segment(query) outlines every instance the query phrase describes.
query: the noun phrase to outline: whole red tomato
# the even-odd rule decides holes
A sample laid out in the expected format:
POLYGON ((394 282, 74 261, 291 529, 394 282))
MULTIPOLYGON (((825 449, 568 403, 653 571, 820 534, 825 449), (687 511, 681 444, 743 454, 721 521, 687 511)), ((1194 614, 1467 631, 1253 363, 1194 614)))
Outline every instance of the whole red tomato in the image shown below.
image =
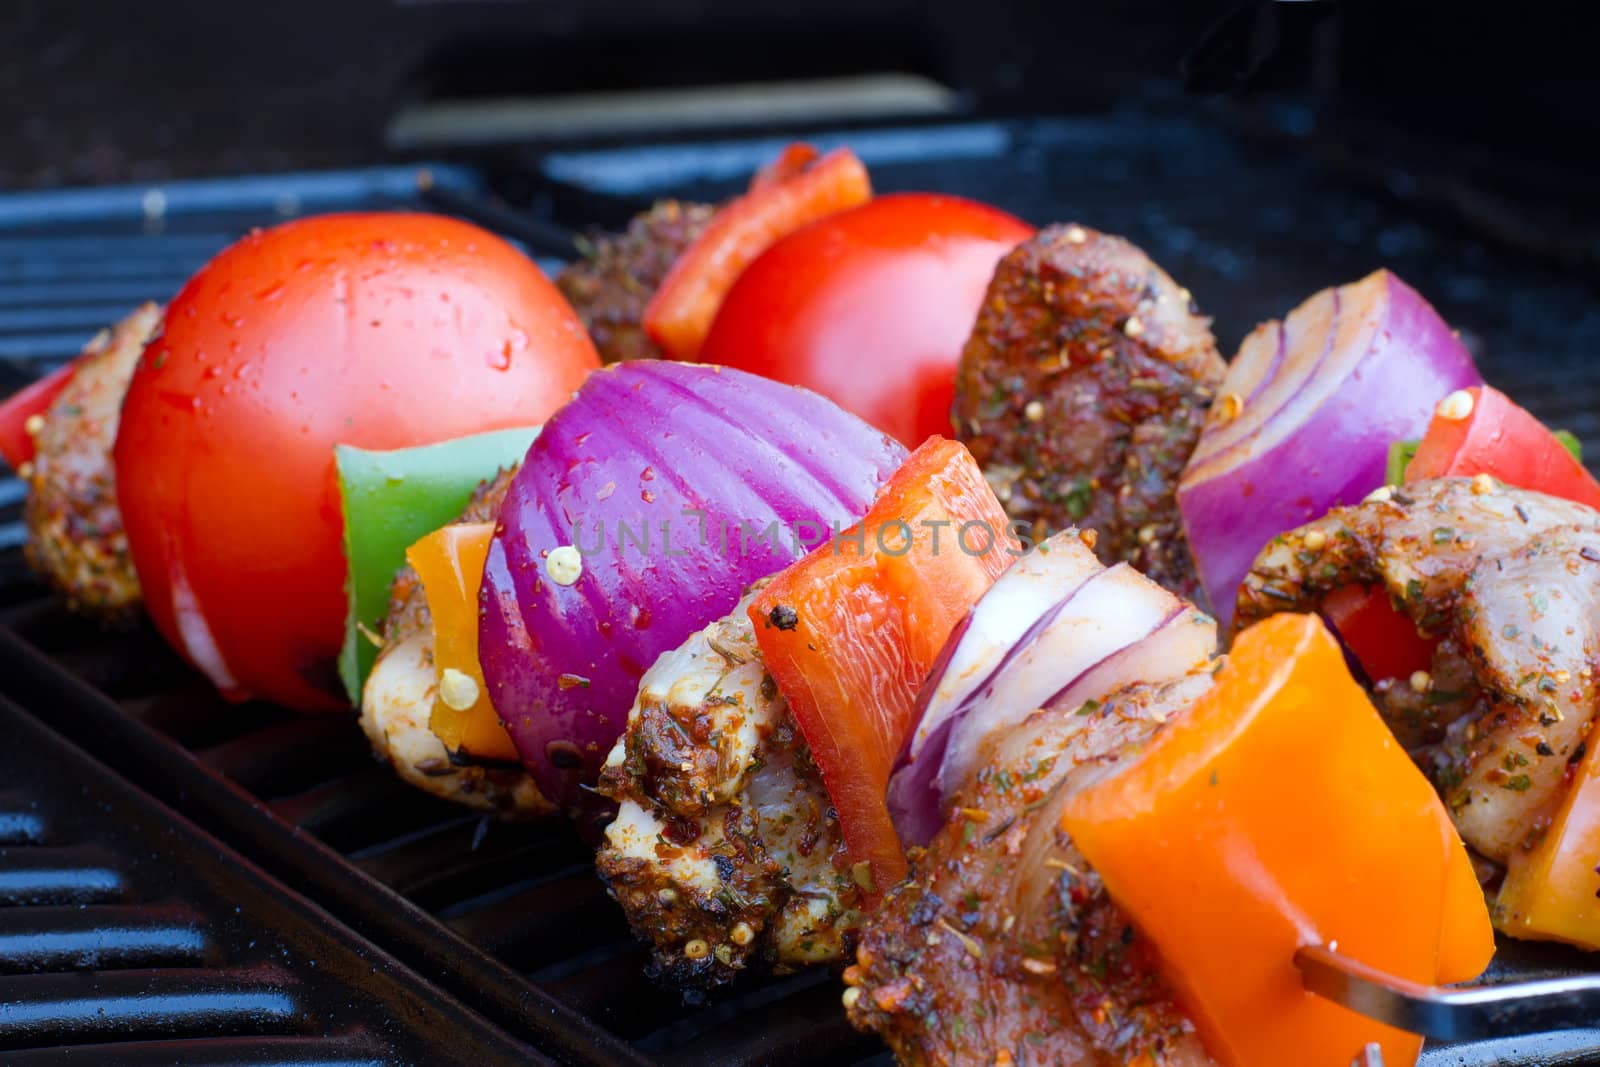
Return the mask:
POLYGON ((192 278, 168 307, 163 332, 147 349, 126 396, 115 451, 118 499, 149 613, 164 636, 228 695, 261 697, 307 711, 347 706, 333 664, 342 637, 346 572, 333 449, 335 442, 385 450, 541 421, 562 404, 599 360, 574 312, 535 264, 498 237, 462 221, 416 213, 311 217, 250 235, 218 255, 192 278))
POLYGON ((707 362, 728 365, 817 391, 913 448, 931 434, 950 435, 955 368, 998 260, 1035 230, 1006 212, 968 200, 928 193, 881 196, 862 206, 823 219, 785 237, 760 256, 736 281, 718 312, 699 358, 707 362))

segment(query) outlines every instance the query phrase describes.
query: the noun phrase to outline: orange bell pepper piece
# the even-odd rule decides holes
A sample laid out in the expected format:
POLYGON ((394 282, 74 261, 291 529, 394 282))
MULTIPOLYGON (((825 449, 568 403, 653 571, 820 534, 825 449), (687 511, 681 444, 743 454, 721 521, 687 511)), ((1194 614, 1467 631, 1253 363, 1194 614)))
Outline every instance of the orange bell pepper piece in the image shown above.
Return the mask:
POLYGON ((887 784, 895 761, 914 725, 917 695, 953 627, 1021 551, 1010 537, 1007 517, 970 453, 960 443, 933 436, 912 454, 886 484, 861 523, 820 546, 775 577, 748 608, 766 665, 795 715, 836 810, 858 883, 870 892, 885 891, 906 875, 906 861, 886 803, 887 784))
POLYGON ((492 523, 450 524, 422 538, 407 549, 406 557, 422 581, 434 630, 434 661, 440 683, 429 726, 451 752, 481 760, 518 761, 517 751, 489 699, 478 657, 478 595, 487 551, 494 527, 492 523), (473 684, 463 685, 446 671, 457 671, 473 684))
POLYGON ((1592 734, 1588 749, 1545 834, 1530 850, 1513 852, 1495 909, 1499 926, 1514 937, 1564 941, 1592 949, 1600 949, 1600 873, 1595 872, 1600 860, 1600 747, 1592 734))
POLYGON ((1467 852, 1452 828, 1449 849, 1436 981, 1443 984, 1471 981, 1483 973, 1495 951, 1493 926, 1482 921, 1487 912, 1484 893, 1467 852))
POLYGON ((645 308, 641 325, 669 357, 686 361, 696 358, 725 296, 744 269, 781 238, 816 220, 868 202, 873 192, 865 165, 848 149, 837 149, 806 165, 809 146, 793 146, 759 174, 747 193, 720 208, 700 236, 683 251, 645 308))
POLYGON ((1457 979, 1482 969, 1492 951, 1492 931, 1463 846, 1431 785, 1393 739, 1347 668, 1338 645, 1316 616, 1285 614, 1261 622, 1240 635, 1212 690, 1172 721, 1125 770, 1067 800, 1061 822, 1122 908, 1155 945, 1168 979, 1213 1057, 1234 1067, 1281 1067, 1286 1064, 1346 1065, 1369 1042, 1378 1041, 1389 1066, 1414 1064, 1422 1039, 1382 1025, 1305 992, 1292 958, 1299 945, 1326 942, 1355 959, 1416 982, 1433 983, 1444 969, 1457 979))

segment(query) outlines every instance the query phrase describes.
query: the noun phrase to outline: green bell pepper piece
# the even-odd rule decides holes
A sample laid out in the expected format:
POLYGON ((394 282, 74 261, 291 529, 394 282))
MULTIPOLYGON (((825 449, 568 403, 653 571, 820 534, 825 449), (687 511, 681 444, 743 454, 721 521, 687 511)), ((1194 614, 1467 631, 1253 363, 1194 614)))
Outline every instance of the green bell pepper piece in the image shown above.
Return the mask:
POLYGON ((538 432, 538 427, 521 427, 467 436, 430 445, 387 451, 368 450, 345 445, 334 446, 344 521, 344 543, 348 568, 345 636, 339 659, 339 673, 352 703, 359 706, 364 683, 378 652, 371 636, 387 613, 388 594, 395 575, 405 563, 405 550, 420 538, 459 517, 477 487, 500 471, 521 461, 538 432))

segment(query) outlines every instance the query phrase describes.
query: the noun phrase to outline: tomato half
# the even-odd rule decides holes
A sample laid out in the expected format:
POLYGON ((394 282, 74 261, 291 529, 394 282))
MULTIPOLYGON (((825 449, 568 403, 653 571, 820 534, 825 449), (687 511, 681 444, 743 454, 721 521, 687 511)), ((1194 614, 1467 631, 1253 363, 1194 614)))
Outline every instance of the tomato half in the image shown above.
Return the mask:
POLYGON ((115 450, 118 496, 149 613, 165 637, 230 697, 258 696, 301 709, 333 709, 347 706, 333 666, 342 636, 346 572, 333 444, 390 449, 543 421, 599 362, 577 317, 535 264, 498 237, 462 221, 417 213, 318 216, 252 234, 219 254, 193 277, 169 306, 162 335, 148 347, 128 391, 115 450))
POLYGON ((950 435, 955 369, 998 260, 1035 230, 999 209, 956 197, 927 194, 893 194, 823 219, 780 239, 744 271, 727 294, 700 352, 702 361, 728 365, 817 391, 913 448, 932 434, 950 435))

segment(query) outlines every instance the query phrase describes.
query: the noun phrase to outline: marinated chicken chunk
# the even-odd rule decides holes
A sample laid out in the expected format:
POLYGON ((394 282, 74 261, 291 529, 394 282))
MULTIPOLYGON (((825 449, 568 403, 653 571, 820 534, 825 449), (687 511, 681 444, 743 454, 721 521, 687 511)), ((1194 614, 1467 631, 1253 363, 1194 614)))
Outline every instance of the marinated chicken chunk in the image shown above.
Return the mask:
MULTIPOLYGON (((510 818, 540 817, 555 810, 521 766, 464 762, 453 757, 429 726, 438 690, 437 672, 433 657, 433 632, 424 591, 415 571, 409 565, 399 572, 391 589, 389 612, 383 627, 384 643, 364 688, 360 722, 377 756, 391 764, 402 779, 429 793, 475 809, 510 818)), ((480 487, 462 515, 460 522, 486 522, 495 519, 515 471, 508 469, 480 487)))
POLYGON ((861 891, 853 880, 829 797, 793 717, 761 660, 746 608, 763 583, 753 587, 731 614, 694 635, 680 648, 662 656, 644 676, 624 734, 607 758, 598 790, 619 805, 597 860, 598 871, 639 937, 653 946, 653 974, 691 995, 725 982, 756 961, 780 970, 842 959, 860 922, 861 891))
POLYGON ((903 1064, 1053 1064, 1100 1067, 1130 1064, 1198 1065, 1210 1063, 1191 1025, 1158 974, 1152 949, 1111 900, 1102 883, 1059 828, 1059 811, 1068 797, 1118 769, 1173 714, 1191 704, 1210 684, 1210 670, 1199 670, 1174 682, 1129 685, 1089 706, 1054 707, 1037 712, 993 746, 991 757, 926 850, 914 850, 912 875, 893 891, 862 933, 854 965, 846 970, 844 1002, 854 1025, 880 1034, 903 1064))
POLYGON ((1031 525, 1033 541, 1075 524, 1099 532, 1097 554, 1107 564, 1125 560, 1173 591, 1193 600, 1201 595, 1173 494, 1225 370, 1206 319, 1197 313, 1190 295, 1131 243, 1073 224, 1044 229, 1001 260, 959 365, 952 415, 957 435, 970 448, 1012 518, 1031 525))
POLYGON ((31 566, 65 597, 69 607, 112 624, 125 624, 136 618, 142 599, 118 505, 111 451, 116 438, 122 401, 145 345, 161 328, 162 308, 147 302, 118 324, 96 336, 86 348, 71 379, 39 423, 35 435, 36 454, 25 476, 29 490, 23 513, 29 537, 23 550, 31 566))
POLYGON ((1380 490, 1361 505, 1333 509, 1326 516, 1274 539, 1258 557, 1240 590, 1235 625, 1238 630, 1276 611, 1314 611, 1331 591, 1349 584, 1381 584, 1422 633, 1443 637, 1430 670, 1408 679, 1376 679, 1375 696, 1402 739, 1422 747, 1416 753, 1430 770, 1465 841, 1481 854, 1499 862, 1543 831, 1571 766, 1582 757, 1597 703, 1594 663, 1600 654, 1600 513, 1578 504, 1503 485, 1484 475, 1472 479, 1448 478, 1380 490))
POLYGON ((554 280, 583 322, 605 363, 661 358, 662 352, 641 327, 644 310, 680 254, 702 233, 715 211, 714 207, 665 199, 632 220, 624 233, 583 240, 581 258, 561 271, 554 280))

